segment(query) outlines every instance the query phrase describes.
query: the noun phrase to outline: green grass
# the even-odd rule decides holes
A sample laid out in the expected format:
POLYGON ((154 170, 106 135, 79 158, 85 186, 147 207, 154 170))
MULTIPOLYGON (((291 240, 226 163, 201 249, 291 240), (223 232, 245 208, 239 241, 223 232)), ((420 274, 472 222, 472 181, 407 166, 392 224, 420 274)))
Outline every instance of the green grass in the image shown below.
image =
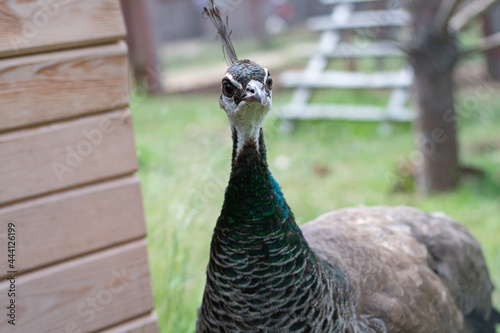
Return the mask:
MULTIPOLYGON (((487 140, 500 140, 500 112, 496 106, 500 104, 500 95, 480 96, 479 104, 472 103, 476 94, 472 90, 461 94, 459 99, 463 116, 460 125, 461 159, 464 163, 482 168, 487 172, 487 179, 463 183, 454 193, 421 197, 411 193, 393 193, 396 166, 410 159, 413 146, 413 134, 410 124, 395 124, 392 133, 381 135, 378 124, 335 121, 300 121, 290 135, 278 132, 279 122, 274 119, 266 119, 265 130, 270 166, 299 222, 303 223, 331 210, 354 205, 410 205, 429 211, 441 211, 464 223, 482 243, 494 284, 500 287, 500 172, 500 149, 479 151, 470 147, 487 140)), ((218 95, 195 96, 185 95, 144 99, 133 104, 133 111, 148 232, 148 244, 156 308, 160 321, 161 332, 193 332, 204 286, 205 273, 212 231, 221 208, 225 186, 228 179, 231 151, 230 130, 225 114, 218 106, 218 95)), ((290 94, 283 93, 275 95, 275 104, 288 100, 290 94)), ((365 98, 362 92, 354 92, 347 100, 365 98)), ((500 292, 496 290, 494 297, 495 306, 500 309, 500 292)))

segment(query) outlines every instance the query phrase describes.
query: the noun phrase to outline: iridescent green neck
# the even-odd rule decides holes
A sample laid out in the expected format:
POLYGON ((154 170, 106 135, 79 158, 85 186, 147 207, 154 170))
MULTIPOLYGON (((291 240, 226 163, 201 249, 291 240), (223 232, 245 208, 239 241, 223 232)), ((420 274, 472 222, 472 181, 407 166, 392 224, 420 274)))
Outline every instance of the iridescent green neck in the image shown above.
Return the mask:
POLYGON ((242 222, 251 221, 256 232, 263 228, 267 230, 274 229, 285 220, 293 219, 293 215, 284 198, 279 185, 272 176, 268 168, 266 150, 262 130, 261 130, 258 147, 255 141, 251 140, 247 141, 239 152, 236 152, 237 141, 237 135, 233 133, 234 148, 233 150, 232 169, 228 186, 226 190, 224 203, 220 217, 228 217, 220 219, 222 226, 238 227, 233 224, 242 224, 242 222))
MULTIPOLYGON (((269 258, 269 251, 282 247, 289 247, 300 253, 301 259, 316 263, 316 258, 306 241, 299 227, 295 222, 295 218, 284 197, 280 187, 269 171, 267 163, 267 154, 262 130, 261 129, 258 147, 255 141, 250 140, 245 143, 240 151, 236 153, 237 135, 233 132, 234 146, 232 164, 232 169, 228 186, 225 193, 225 198, 221 213, 214 231, 214 241, 212 246, 216 245, 217 241, 223 239, 229 241, 224 246, 236 248, 244 252, 248 250, 257 256, 263 255, 269 258)), ((286 255, 294 257, 295 253, 290 253, 286 255)))

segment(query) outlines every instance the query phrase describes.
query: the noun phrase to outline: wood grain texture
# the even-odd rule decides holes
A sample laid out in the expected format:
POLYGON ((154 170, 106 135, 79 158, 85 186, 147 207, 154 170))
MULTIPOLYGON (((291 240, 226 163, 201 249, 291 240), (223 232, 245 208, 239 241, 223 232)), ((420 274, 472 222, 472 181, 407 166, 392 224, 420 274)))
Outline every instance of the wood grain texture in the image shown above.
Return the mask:
POLYGON ((1 0, 0 6, 0 57, 10 56, 80 46, 98 44, 122 39, 125 34, 125 27, 122 16, 119 0, 47 0, 43 1, 35 0, 1 0))
POLYGON ((112 328, 101 331, 98 333, 158 333, 159 331, 157 322, 158 318, 155 312, 153 312, 145 316, 126 323, 112 328))
POLYGON ((35 124, 106 110, 126 107, 129 102, 128 70, 127 61, 127 48, 124 42, 109 45, 12 58, 0 60, 0 99, 2 103, 0 114, 0 131, 35 124))
MULTIPOLYGON (((3 244, 6 240, 5 232, 8 223, 14 223, 17 235, 16 264, 16 271, 21 272, 50 264, 59 261, 145 236, 145 225, 139 180, 136 176, 132 176, 59 193, 14 205, 0 208, 0 223, 2 227, 0 234, 0 240, 3 244)), ((3 259, 0 263, 0 277, 6 276, 8 270, 7 261, 3 259)), ((0 256, 7 259, 7 246, 1 246, 0 251, 0 256)))
POLYGON ((137 163, 131 114, 129 110, 121 110, 107 113, 9 133, 0 136, 0 204, 84 184, 134 172, 137 168, 137 163))
MULTIPOLYGON (((39 333, 68 332, 91 332, 122 323, 132 318, 147 314, 153 309, 153 302, 147 256, 146 240, 141 240, 83 257, 28 274, 17 276, 16 287, 17 318, 15 329, 4 320, 0 321, 0 332, 35 332, 39 333)), ((0 294, 7 295, 8 281, 1 281, 0 286, 0 294)))

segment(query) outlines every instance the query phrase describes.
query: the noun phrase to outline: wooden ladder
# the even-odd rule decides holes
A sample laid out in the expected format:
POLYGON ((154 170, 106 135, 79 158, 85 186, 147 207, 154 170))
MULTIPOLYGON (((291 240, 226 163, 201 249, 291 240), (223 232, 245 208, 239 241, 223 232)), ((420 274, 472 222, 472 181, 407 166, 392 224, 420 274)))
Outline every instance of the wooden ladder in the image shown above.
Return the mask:
POLYGON ((406 106, 408 99, 408 90, 412 82, 412 71, 406 67, 396 71, 381 71, 370 73, 351 71, 331 71, 326 69, 331 59, 348 58, 365 58, 404 57, 403 53, 393 41, 380 40, 372 41, 358 45, 342 41, 342 31, 358 31, 362 29, 374 29, 386 27, 401 27, 406 23, 407 13, 402 10, 385 10, 355 11, 355 3, 364 2, 371 2, 375 0, 325 0, 321 2, 334 6, 331 15, 311 18, 308 22, 309 27, 314 31, 322 31, 317 50, 312 55, 305 69, 301 71, 287 71, 281 74, 280 81, 282 87, 296 88, 294 92, 290 103, 282 107, 278 112, 281 118, 290 120, 297 119, 342 119, 366 121, 391 121, 408 122, 414 118, 413 114, 406 106), (320 104, 309 104, 313 90, 318 88, 345 89, 392 89, 387 105, 383 107, 371 105, 320 104))

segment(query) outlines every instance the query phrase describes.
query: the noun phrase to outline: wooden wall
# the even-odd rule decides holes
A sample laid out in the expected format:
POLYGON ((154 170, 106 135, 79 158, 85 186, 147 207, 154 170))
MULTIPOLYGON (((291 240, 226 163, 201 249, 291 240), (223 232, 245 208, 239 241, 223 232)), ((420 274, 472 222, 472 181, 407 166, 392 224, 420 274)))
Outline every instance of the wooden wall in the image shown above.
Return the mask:
POLYGON ((138 168, 129 99, 127 48, 124 42, 125 30, 119 0, 0 0, 0 278, 0 315, 0 332, 114 332, 158 333, 157 320, 154 312, 145 238, 146 233, 139 179, 135 174, 138 168), (7 243, 9 222, 15 226, 15 280, 16 326, 9 324, 6 316, 10 283, 6 278, 9 272, 7 243))

